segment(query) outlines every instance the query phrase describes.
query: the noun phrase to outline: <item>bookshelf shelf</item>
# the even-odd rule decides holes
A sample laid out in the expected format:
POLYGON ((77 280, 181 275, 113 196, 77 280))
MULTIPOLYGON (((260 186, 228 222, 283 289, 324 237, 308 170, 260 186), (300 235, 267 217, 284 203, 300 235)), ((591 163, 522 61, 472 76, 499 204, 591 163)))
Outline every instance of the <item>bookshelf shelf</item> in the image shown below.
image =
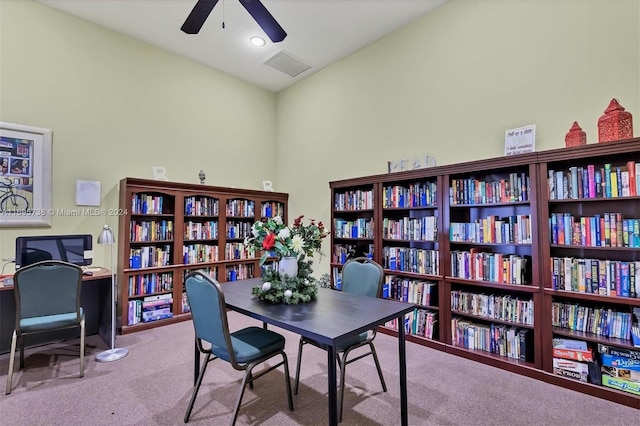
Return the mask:
POLYGON ((119 306, 118 314, 121 318, 121 333, 128 333, 191 319, 183 285, 184 277, 189 271, 203 270, 221 283, 260 275, 259 258, 248 258, 243 244, 244 236, 254 221, 271 214, 280 214, 287 221, 288 194, 280 193, 131 178, 125 178, 120 181, 119 198, 120 208, 131 213, 119 217, 118 260, 119 306), (154 266, 139 268, 131 266, 135 256, 154 258, 154 266), (138 241, 149 233, 165 236, 167 232, 172 238, 138 241), (161 284, 163 291, 153 288, 161 284), (237 231, 243 234, 231 234, 237 231))
MULTIPOLYGON (((390 282, 430 282, 437 291, 435 307, 415 306, 436 311, 437 331, 433 340, 405 333, 407 340, 497 367, 634 407, 640 408, 640 396, 599 385, 575 381, 553 373, 553 338, 561 337, 585 341, 594 350, 600 344, 633 349, 627 325, 607 334, 626 337, 608 337, 557 326, 554 322, 559 309, 579 309, 594 322, 604 309, 621 324, 631 321, 634 309, 640 309, 640 277, 637 284, 626 278, 618 283, 610 277, 640 276, 640 184, 625 184, 640 167, 640 137, 630 140, 559 149, 395 173, 367 176, 330 182, 332 221, 371 221, 371 233, 366 239, 332 235, 332 283, 337 284, 342 264, 353 253, 366 253, 383 266, 386 280, 390 282), (483 326, 502 326, 528 330, 529 357, 525 362, 483 351, 467 349, 457 345, 457 321, 485 333, 483 326), (461 293, 516 298, 533 304, 533 325, 528 326, 474 315, 453 309, 452 295, 461 293), (437 236, 432 242, 402 233, 426 217, 433 217, 437 236), (437 273, 423 274, 414 273, 417 252, 430 255, 431 266, 437 266, 437 273), (571 279, 561 281, 560 259, 567 264, 574 262, 581 274, 570 274, 571 279), (433 192, 429 203, 416 202, 415 188, 427 188, 433 192), (367 208, 343 209, 344 200, 368 201, 367 208), (598 266, 598 280, 587 281, 586 266, 598 266), (601 284, 600 264, 608 265, 609 282, 601 284), (603 232, 605 216, 610 234, 603 232), (606 196, 614 188, 619 196, 606 196), (511 284, 513 277, 519 277, 518 284, 511 284), (605 181, 608 172, 612 183, 605 181)), ((382 332, 397 335, 392 327, 382 327, 382 332)))

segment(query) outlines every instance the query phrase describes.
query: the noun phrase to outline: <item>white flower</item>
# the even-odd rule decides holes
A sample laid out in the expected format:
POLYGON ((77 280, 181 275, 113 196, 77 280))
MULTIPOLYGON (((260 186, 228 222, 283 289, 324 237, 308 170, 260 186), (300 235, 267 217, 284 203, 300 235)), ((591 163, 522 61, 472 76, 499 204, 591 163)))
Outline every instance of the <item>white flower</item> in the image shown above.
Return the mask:
POLYGON ((271 283, 269 282, 265 282, 264 284, 263 282, 262 289, 264 291, 269 291, 271 288, 271 283))
POLYGON ((292 239, 291 243, 291 247, 294 252, 298 253, 302 252, 305 242, 303 238, 299 235, 295 235, 292 239))
POLYGON ((273 222, 277 225, 279 226, 283 224, 283 220, 282 220, 281 216, 278 215, 273 218, 273 222))
POLYGON ((251 232, 254 237, 257 237, 259 232, 258 227, 257 229, 258 223, 255 223, 252 225, 251 232))
POLYGON ((285 290, 284 295, 286 298, 290 298, 292 295, 292 291, 290 290, 285 290))
POLYGON ((290 230, 287 226, 287 228, 284 228, 278 232, 278 238, 285 240, 290 237, 290 230))

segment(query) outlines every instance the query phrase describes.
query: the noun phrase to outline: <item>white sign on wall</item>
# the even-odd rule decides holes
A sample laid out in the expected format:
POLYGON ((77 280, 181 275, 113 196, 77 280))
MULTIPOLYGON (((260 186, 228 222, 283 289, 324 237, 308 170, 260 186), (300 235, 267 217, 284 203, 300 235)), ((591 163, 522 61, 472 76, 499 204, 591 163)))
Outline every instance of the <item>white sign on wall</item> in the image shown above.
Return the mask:
POLYGON ((506 130, 505 135, 505 156, 527 153, 535 151, 535 125, 530 125, 524 127, 506 130))

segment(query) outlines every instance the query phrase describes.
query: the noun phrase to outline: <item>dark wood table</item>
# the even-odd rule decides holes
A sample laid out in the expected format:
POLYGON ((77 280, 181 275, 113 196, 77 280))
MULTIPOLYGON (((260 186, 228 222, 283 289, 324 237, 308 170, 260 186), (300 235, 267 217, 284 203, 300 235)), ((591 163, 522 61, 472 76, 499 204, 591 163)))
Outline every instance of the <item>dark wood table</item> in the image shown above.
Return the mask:
MULTIPOLYGON (((278 304, 271 304, 254 299, 251 293, 252 287, 261 283, 258 278, 225 283, 223 285, 226 304, 228 308, 261 321, 284 329, 327 345, 328 381, 328 408, 330 425, 337 425, 337 382, 336 347, 342 341, 398 317, 402 325, 404 315, 414 309, 414 305, 396 301, 360 296, 323 288, 319 289, 318 300, 313 302, 294 305, 278 304)), ((406 370, 406 357, 404 327, 400 326, 398 332, 398 337, 401 415, 401 425, 408 425, 406 370)), ((199 353, 195 368, 199 368, 199 353)))

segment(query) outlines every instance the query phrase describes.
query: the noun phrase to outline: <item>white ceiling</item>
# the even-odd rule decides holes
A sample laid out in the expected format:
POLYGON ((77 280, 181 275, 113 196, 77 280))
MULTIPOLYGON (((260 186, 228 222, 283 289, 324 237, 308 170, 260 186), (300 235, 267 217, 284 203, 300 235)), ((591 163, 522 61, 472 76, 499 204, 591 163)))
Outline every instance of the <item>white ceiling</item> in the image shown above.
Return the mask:
POLYGON ((446 0, 262 0, 263 4, 289 35, 280 43, 272 43, 238 0, 219 0, 198 35, 188 35, 179 30, 197 0, 36 0, 41 3, 107 28, 181 55, 271 91, 277 92, 404 26, 446 2, 446 0), (281 50, 310 65, 311 69, 292 77, 263 63, 281 50), (261 35, 268 44, 260 48, 252 46, 247 42, 252 35, 261 35), (222 29, 223 15, 225 24, 222 29))

